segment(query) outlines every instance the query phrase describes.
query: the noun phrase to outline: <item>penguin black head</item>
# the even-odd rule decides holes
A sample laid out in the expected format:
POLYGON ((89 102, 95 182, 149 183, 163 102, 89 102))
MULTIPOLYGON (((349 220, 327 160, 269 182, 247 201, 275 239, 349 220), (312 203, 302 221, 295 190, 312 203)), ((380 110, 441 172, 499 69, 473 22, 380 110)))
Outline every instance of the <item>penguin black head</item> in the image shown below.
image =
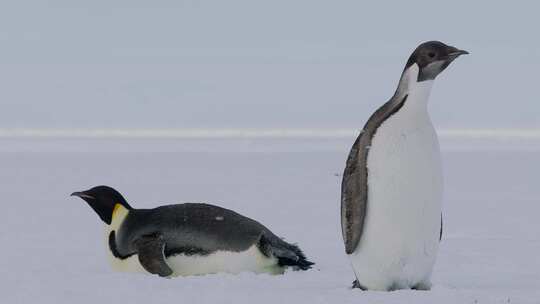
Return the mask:
POLYGON ((438 41, 428 41, 419 45, 411 55, 407 62, 406 69, 415 64, 417 64, 419 69, 418 82, 429 80, 433 80, 454 60, 461 55, 470 54, 466 51, 450 46, 438 41))
POLYGON ((81 198, 87 202, 90 206, 100 217, 106 224, 110 225, 112 220, 112 215, 116 205, 119 204, 126 208, 126 209, 131 210, 132 208, 123 197, 119 192, 112 188, 107 186, 98 186, 88 190, 79 192, 75 192, 70 195, 73 196, 77 196, 81 198))

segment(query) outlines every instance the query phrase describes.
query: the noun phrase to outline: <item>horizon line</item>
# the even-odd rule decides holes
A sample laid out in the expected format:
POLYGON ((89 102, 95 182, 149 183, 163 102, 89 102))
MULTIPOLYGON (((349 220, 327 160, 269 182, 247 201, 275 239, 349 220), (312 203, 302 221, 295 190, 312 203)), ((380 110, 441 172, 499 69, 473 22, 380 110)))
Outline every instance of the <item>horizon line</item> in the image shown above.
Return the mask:
MULTIPOLYGON (((67 129, 11 128, 0 128, 0 138, 126 138, 201 139, 219 139, 250 138, 254 139, 261 138, 343 138, 356 137, 361 129, 333 128, 167 128, 146 129, 112 128, 67 129)), ((540 128, 523 129, 503 128, 478 128, 464 129, 450 128, 436 130, 440 138, 448 139, 540 139, 540 128)))

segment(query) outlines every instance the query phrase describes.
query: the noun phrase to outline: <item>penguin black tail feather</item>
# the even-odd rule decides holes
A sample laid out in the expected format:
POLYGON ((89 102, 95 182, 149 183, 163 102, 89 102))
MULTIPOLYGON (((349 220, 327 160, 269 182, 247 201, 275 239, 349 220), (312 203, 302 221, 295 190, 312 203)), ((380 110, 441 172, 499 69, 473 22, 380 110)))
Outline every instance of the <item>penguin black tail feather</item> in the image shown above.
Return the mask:
POLYGON ((297 245, 288 243, 281 239, 273 235, 269 236, 263 235, 259 242, 259 248, 263 254, 270 257, 271 256, 275 257, 278 261, 278 265, 282 267, 289 267, 295 270, 307 270, 311 269, 314 263, 308 260, 302 250, 297 245))

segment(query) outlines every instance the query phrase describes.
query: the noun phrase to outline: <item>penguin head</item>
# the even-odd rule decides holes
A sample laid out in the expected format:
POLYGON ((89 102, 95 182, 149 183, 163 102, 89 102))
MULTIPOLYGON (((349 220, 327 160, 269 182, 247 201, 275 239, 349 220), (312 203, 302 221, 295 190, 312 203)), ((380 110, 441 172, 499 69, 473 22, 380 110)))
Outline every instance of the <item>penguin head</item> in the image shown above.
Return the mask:
POLYGON ((132 208, 123 197, 119 192, 112 188, 107 186, 97 186, 85 191, 75 192, 70 195, 79 197, 88 203, 93 210, 98 214, 102 221, 109 225, 111 224, 112 220, 113 212, 117 204, 119 204, 130 211, 132 208))
POLYGON ((455 47, 447 45, 439 41, 430 41, 420 44, 411 55, 408 61, 405 69, 408 69, 412 65, 417 64, 419 69, 417 82, 429 80, 433 80, 443 71, 448 67, 448 65, 458 57, 465 54, 469 54, 467 51, 459 49, 455 47))

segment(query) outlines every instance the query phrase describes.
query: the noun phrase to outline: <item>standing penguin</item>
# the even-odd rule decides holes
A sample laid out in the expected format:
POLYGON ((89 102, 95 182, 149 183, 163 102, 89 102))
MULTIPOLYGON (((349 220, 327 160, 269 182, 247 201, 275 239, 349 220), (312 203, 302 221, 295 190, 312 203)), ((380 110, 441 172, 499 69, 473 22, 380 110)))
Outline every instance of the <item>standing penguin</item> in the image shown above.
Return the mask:
POLYGON ((222 272, 232 273, 249 272, 279 274, 284 272, 285 268, 290 267, 295 270, 308 270, 314 264, 308 260, 297 246, 283 241, 260 223, 230 210, 207 204, 188 203, 162 206, 152 209, 133 209, 118 191, 106 186, 98 186, 88 190, 71 194, 85 200, 106 225, 106 235, 109 255, 114 269, 119 271, 152 273, 163 277, 197 275, 222 272))
POLYGON ((376 111, 371 116, 353 145, 347 160, 342 183, 341 216, 344 244, 356 276, 353 286, 364 290, 431 289, 430 279, 437 254, 442 231, 441 207, 443 187, 441 158, 438 139, 427 110, 427 104, 434 79, 454 60, 467 52, 437 41, 424 42, 416 48, 408 60, 393 97, 376 111))

